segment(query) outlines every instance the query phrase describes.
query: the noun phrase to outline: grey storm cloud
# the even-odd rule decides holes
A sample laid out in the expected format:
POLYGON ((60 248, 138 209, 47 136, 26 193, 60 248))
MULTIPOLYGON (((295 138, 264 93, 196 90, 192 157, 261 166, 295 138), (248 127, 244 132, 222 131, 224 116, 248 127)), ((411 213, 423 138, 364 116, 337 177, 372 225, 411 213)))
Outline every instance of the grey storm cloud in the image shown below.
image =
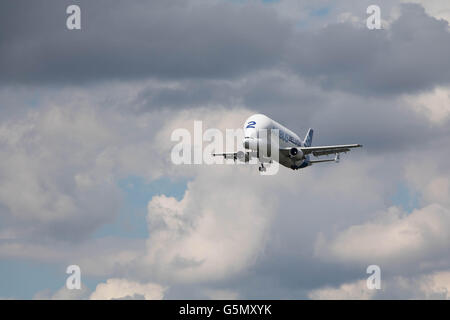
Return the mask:
MULTIPOLYGON (((375 95, 390 93, 414 92, 450 82, 450 34, 447 21, 428 16, 420 5, 406 4, 401 6, 401 15, 388 29, 375 31, 348 23, 332 23, 322 28, 296 29, 292 22, 284 19, 271 8, 257 3, 238 5, 230 3, 190 4, 180 1, 125 2, 95 1, 77 1, 81 8, 82 30, 68 31, 65 25, 67 15, 64 10, 72 1, 3 1, 0 5, 0 83, 65 83, 78 84, 83 82, 115 79, 124 80, 154 77, 162 79, 232 79, 253 71, 284 67, 288 70, 297 72, 300 76, 318 82, 325 88, 375 95)), ((211 96, 206 92, 196 96, 190 91, 188 97, 181 92, 166 91, 159 94, 163 105, 187 99, 206 100, 211 96)))
POLYGON ((314 79, 326 88, 343 90, 374 95, 410 92, 432 88, 436 85, 450 83, 450 34, 447 21, 437 19, 426 14, 422 6, 414 4, 403 4, 401 8, 401 16, 393 22, 389 28, 384 30, 370 30, 362 26, 358 27, 347 23, 333 24, 314 32, 299 32, 290 44, 291 48, 287 52, 287 68, 293 67, 302 76, 314 79))
POLYGON ((76 1, 81 9, 81 30, 66 30, 66 7, 74 1, 3 1, 0 5, 0 57, 1 81, 9 83, 77 83, 88 80, 117 79, 125 80, 146 77, 216 77, 231 76, 277 63, 291 29, 288 23, 279 19, 274 11, 259 5, 244 5, 237 8, 229 3, 191 6, 183 1, 122 1, 118 2, 104 1, 76 1))

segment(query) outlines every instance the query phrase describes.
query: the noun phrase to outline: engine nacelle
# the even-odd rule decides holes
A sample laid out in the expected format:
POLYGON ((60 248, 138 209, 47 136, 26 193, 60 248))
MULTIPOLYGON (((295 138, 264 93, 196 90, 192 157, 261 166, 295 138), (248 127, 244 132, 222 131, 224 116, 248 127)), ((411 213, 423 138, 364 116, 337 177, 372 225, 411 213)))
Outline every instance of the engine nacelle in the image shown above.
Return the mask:
POLYGON ((239 161, 244 162, 249 162, 251 158, 250 153, 248 152, 238 151, 236 155, 236 157, 239 161))
POLYGON ((293 159, 298 160, 302 159, 304 155, 302 151, 302 150, 294 147, 289 150, 289 157, 293 159))

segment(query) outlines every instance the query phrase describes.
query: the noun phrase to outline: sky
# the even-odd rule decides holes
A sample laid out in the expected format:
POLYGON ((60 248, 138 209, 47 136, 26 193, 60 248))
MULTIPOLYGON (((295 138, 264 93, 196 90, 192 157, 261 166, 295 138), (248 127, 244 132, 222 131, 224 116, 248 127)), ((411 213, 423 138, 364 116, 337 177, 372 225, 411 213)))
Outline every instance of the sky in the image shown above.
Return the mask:
POLYGON ((450 156, 450 34, 450 2, 443 0, 255 1, 182 0, 124 1, 8 0, 0 2, 0 299, 450 299, 450 156), (183 127, 193 133, 194 121, 202 121, 204 128, 230 129, 241 128, 245 119, 253 113, 264 113, 303 137, 309 127, 315 128, 314 145, 361 143, 364 147, 341 156, 341 162, 316 165, 296 172, 282 167, 276 175, 261 177, 255 165, 176 165, 171 161, 172 131, 183 127), (81 8, 81 30, 66 29, 67 7, 75 3, 81 8), (80 266, 82 287, 79 291, 66 289, 67 266, 80 266), (382 19, 381 30, 369 30, 366 25, 368 5, 379 5, 382 19), (381 269, 381 289, 369 289, 366 284, 370 264, 381 269))

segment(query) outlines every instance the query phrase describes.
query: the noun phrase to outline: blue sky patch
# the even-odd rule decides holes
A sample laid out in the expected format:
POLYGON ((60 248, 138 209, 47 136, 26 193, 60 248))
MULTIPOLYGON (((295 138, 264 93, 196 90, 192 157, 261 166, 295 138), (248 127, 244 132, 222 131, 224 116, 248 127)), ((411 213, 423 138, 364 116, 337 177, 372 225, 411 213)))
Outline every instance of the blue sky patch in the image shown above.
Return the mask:
POLYGON ((406 184, 402 183, 400 183, 397 188, 397 189, 396 193, 391 197, 392 204, 397 206, 400 207, 407 212, 410 213, 415 209, 419 209, 419 195, 415 192, 410 189, 406 184))
POLYGON ((28 299, 32 299, 36 293, 45 289, 50 289, 53 294, 55 292, 64 286, 68 275, 65 272, 64 268, 56 264, 45 264, 20 260, 2 260, 0 263, 0 297, 5 298, 28 299))
POLYGON ((312 10, 310 14, 315 17, 322 17, 327 16, 330 12, 330 8, 326 7, 321 8, 312 10))
POLYGON ((131 176, 119 181, 118 184, 123 193, 123 203, 116 218, 113 223, 102 226, 95 234, 96 239, 107 236, 113 236, 129 238, 148 238, 148 233, 146 220, 147 212, 147 204, 154 196, 163 194, 181 200, 187 187, 188 179, 175 180, 167 178, 162 178, 148 183, 143 177, 131 176))

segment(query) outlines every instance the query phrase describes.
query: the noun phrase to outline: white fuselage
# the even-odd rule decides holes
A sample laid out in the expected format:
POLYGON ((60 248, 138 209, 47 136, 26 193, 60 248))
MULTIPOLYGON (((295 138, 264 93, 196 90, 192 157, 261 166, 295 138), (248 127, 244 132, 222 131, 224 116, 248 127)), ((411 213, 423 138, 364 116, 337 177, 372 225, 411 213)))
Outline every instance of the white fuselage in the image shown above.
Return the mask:
MULTIPOLYGON (((259 130, 278 130, 279 135, 278 142, 280 149, 296 148, 300 148, 304 146, 304 144, 299 137, 299 136, 287 128, 277 122, 262 114, 254 114, 245 121, 244 128, 244 139, 243 144, 246 149, 255 152, 257 151, 257 145, 255 142, 259 136, 258 134, 259 130)), ((273 159, 273 157, 269 157, 265 159, 259 159, 263 161, 277 160, 281 164, 289 168, 295 167, 298 168, 302 168, 309 165, 309 156, 306 156, 301 159, 295 159, 277 151, 278 155, 278 159, 273 159)))

